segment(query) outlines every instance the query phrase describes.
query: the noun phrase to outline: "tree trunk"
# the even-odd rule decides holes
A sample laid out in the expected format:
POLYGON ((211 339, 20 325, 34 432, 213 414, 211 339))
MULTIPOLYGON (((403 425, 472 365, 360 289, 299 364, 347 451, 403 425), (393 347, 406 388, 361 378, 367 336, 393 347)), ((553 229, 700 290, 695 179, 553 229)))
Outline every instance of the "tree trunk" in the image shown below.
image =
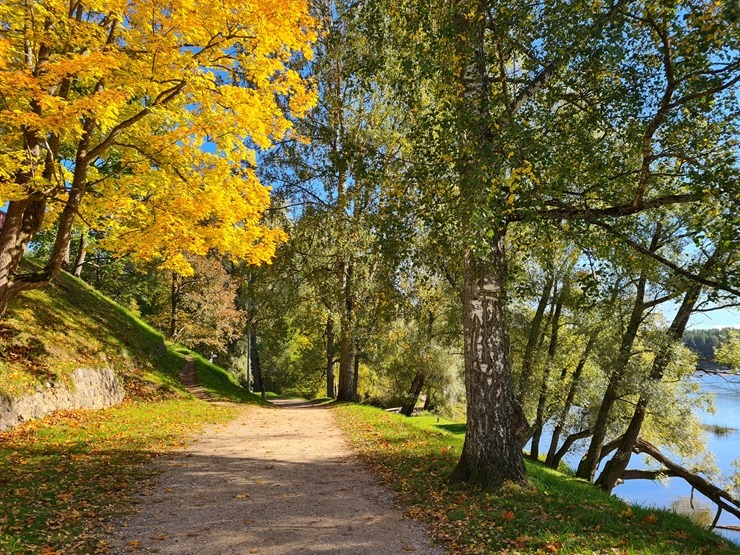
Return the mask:
MULTIPOLYGON (((86 190, 88 168, 91 160, 88 156, 88 149, 94 121, 88 119, 83 125, 83 134, 78 144, 73 174, 67 198, 58 220, 57 232, 50 256, 43 270, 18 276, 16 272, 26 248, 38 231, 43 221, 46 205, 45 197, 34 193, 25 199, 10 202, 3 229, 0 235, 0 319, 4 316, 10 301, 21 291, 40 288, 48 284, 61 269, 71 237, 73 224, 86 190)), ((37 165, 40 158, 39 138, 33 133, 25 133, 26 149, 32 154, 33 163, 37 165)), ((44 161, 43 176, 48 182, 53 174, 55 157, 48 151, 44 161)), ((18 176, 17 182, 22 184, 31 176, 18 176)), ((53 149, 57 142, 53 133, 49 140, 53 149)))
POLYGON ((179 301, 179 292, 178 277, 176 273, 172 271, 171 280, 170 316, 168 330, 168 336, 171 340, 175 337, 177 326, 177 313, 179 301))
POLYGON ((81 233, 78 249, 73 270, 73 276, 80 278, 82 271, 84 265, 87 252, 88 240, 88 234, 84 229, 81 233))
POLYGON ((529 381, 531 377, 533 359, 540 337, 540 332, 545 312, 550 299, 550 295, 554 282, 554 272, 550 272, 547 276, 538 304, 535 314, 529 327, 529 332, 526 346, 522 361, 517 388, 517 401, 522 405, 524 395, 529 385, 529 381))
POLYGON ((354 401, 354 350, 346 322, 340 331, 340 347, 339 374, 337 400, 342 401, 354 401))
POLYGON ((257 336, 254 329, 250 329, 250 338, 249 342, 250 354, 249 352, 251 370, 253 387, 254 391, 264 392, 264 386, 261 371, 261 364, 257 340, 257 336))
POLYGON ((600 330, 596 329, 590 334, 588 342, 574 372, 569 390, 564 404, 557 419, 557 423, 553 431, 548 453, 546 457, 546 464, 554 468, 558 467, 560 460, 555 460, 560 437, 577 392, 580 385, 582 373, 591 351, 595 344, 600 330))
POLYGON ((3 228, 0 234, 0 317, 3 316, 11 299, 22 290, 13 278, 28 245, 39 229, 43 222, 46 206, 46 200, 23 199, 18 201, 10 201, 6 215, 3 228))
POLYGON ((330 398, 334 398, 336 394, 335 392, 334 375, 334 359, 335 355, 334 348, 334 321, 332 316, 330 313, 327 317, 326 330, 327 345, 326 350, 326 396, 330 398))
POLYGON ((652 383, 660 382, 663 378, 665 372, 672 359, 672 355, 676 344, 682 337, 702 289, 702 285, 692 284, 684 296, 683 300, 667 332, 666 341, 656 355, 649 379, 650 383, 641 394, 627 429, 623 436, 618 448, 612 459, 608 461, 595 484, 610 493, 626 469, 639 436, 651 399, 652 383))
POLYGON ((564 441, 562 446, 553 454, 549 462, 547 462, 548 466, 557 469, 559 466, 562 459, 577 440, 589 437, 591 434, 591 430, 587 429, 568 435, 564 441))
POLYGON ((426 396, 422 410, 426 410, 424 411, 430 410, 432 403, 431 398, 432 400, 432 389, 431 387, 427 387, 427 391, 426 396))
POLYGON ((340 345, 339 378, 337 401, 355 401, 356 384, 354 382, 354 369, 355 347, 353 339, 354 315, 354 302, 352 292, 352 265, 343 261, 339 265, 339 271, 341 283, 342 314, 340 318, 340 345))
POLYGON ((506 257, 504 236, 506 231, 501 231, 492 239, 490 256, 483 261, 470 249, 464 256, 463 322, 466 394, 467 398, 467 431, 461 456, 451 478, 478 484, 487 489, 497 488, 506 481, 521 483, 525 482, 525 470, 522 452, 522 439, 527 433, 528 426, 521 409, 514 399, 510 366, 508 332, 505 316, 506 257))
POLYGON ((593 435, 587 452, 584 456, 579 465, 577 472, 578 477, 592 482, 599 463, 599 455, 606 436, 612 409, 618 397, 623 375, 631 356, 633 345, 643 318, 645 290, 647 281, 646 275, 642 274, 638 280, 636 294, 630 319, 623 335, 618 355, 599 409, 593 429, 593 435))
POLYGON ((557 298, 555 310, 551 322, 551 333, 546 362, 540 387, 540 394, 539 394, 530 453, 530 457, 534 460, 539 460, 539 445, 545 422, 545 412, 548 395, 549 383, 550 375, 554 364, 554 360, 557 349, 559 327, 559 323, 562 311, 563 300, 567 291, 567 280, 563 286, 557 298))
POLYGON ((400 414, 408 417, 412 416, 415 407, 417 403, 423 387, 424 386, 425 376, 423 371, 417 371, 408 394, 401 409, 400 414))
MULTIPOLYGON (((662 464, 666 470, 654 474, 662 473, 682 478, 686 481, 695 489, 711 500, 721 508, 740 518, 740 499, 735 498, 731 493, 709 482, 700 476, 675 463, 669 459, 654 445, 638 437, 634 447, 634 453, 646 453, 662 464)), ((644 471, 628 471, 624 471, 625 478, 645 477, 644 471)))
POLYGON ((69 271, 71 263, 71 241, 67 246, 65 253, 63 258, 62 267, 65 271, 69 271))
POLYGON ((359 351, 355 350, 353 354, 353 389, 352 398, 354 402, 359 402, 358 383, 359 385, 359 369, 360 357, 361 353, 359 351))

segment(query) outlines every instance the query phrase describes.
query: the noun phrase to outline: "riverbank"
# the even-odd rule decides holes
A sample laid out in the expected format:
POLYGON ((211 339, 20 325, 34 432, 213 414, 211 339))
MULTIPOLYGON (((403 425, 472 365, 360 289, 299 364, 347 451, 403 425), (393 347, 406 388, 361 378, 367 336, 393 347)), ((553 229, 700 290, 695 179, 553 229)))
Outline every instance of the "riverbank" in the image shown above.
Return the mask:
POLYGON ((528 460, 528 486, 507 485, 498 493, 488 493, 463 485, 450 484, 448 478, 459 458, 465 431, 464 424, 440 422, 434 417, 406 418, 366 406, 342 405, 336 409, 345 431, 360 454, 399 495, 408 506, 407 515, 429 521, 434 536, 452 553, 464 555, 498 553, 534 554, 549 553, 569 554, 584 553, 634 555, 695 555, 700 552, 718 555, 737 555, 738 549, 726 540, 693 523, 687 518, 669 511, 649 509, 631 505, 580 480, 528 460))

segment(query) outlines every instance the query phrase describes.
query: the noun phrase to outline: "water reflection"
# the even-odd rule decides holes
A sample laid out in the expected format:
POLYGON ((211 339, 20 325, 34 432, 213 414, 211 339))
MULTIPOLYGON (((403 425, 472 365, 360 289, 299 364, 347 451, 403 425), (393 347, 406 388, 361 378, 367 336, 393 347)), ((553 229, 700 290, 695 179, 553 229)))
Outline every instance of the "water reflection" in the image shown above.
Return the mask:
POLYGON ((710 527, 715 515, 713 506, 692 499, 688 497, 677 499, 671 503, 670 508, 675 512, 687 516, 696 523, 701 526, 710 527))

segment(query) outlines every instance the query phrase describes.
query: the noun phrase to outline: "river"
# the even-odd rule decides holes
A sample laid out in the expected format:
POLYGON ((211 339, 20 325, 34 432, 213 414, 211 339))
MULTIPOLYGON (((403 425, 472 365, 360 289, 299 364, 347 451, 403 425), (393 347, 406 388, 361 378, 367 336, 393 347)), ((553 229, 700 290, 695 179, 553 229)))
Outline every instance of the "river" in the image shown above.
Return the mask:
MULTIPOLYGON (((702 391, 714 393, 715 414, 704 413, 700 415, 703 424, 725 427, 722 434, 707 432, 707 449, 713 453, 717 464, 724 475, 731 476, 735 470, 732 464, 740 455, 740 376, 716 375, 697 372, 693 378, 701 385, 702 391)), ((692 488, 681 478, 672 478, 664 482, 654 482, 647 480, 629 480, 613 489, 614 494, 631 503, 658 508, 672 508, 681 512, 691 512, 689 502, 692 488)), ((694 506, 705 520, 713 521, 716 510, 716 506, 697 491, 694 495, 694 506)), ((720 525, 740 525, 739 520, 727 512, 723 512, 719 521, 720 525)), ((717 529, 716 532, 740 545, 740 532, 717 529)), ((630 463, 629 468, 649 468, 644 460, 644 456, 634 457, 630 463)), ((575 468, 582 454, 577 452, 567 455, 565 462, 575 468)), ((543 434, 541 449, 549 444, 549 438, 543 434)))
MULTIPOLYGON (((740 455, 740 376, 720 375, 712 375, 699 372, 694 377, 701 385, 703 391, 714 392, 715 414, 703 413, 699 416, 704 424, 724 427, 730 429, 720 434, 708 432, 707 449, 714 454, 718 466, 724 475, 731 476, 735 470, 732 464, 740 455)), ((645 480, 628 481, 614 489, 614 493, 629 502, 662 508, 681 507, 680 512, 690 511, 689 500, 692 488, 681 478, 671 478, 666 485, 645 480)), ((712 521, 717 507, 698 492, 694 496, 694 508, 704 507, 703 513, 711 512, 712 521)), ((739 519, 723 511, 719 521, 720 525, 740 525, 739 519)), ((740 532, 717 529, 717 532, 740 545, 740 532)), ((629 467, 648 468, 646 464, 638 465, 638 459, 633 459, 629 467)))

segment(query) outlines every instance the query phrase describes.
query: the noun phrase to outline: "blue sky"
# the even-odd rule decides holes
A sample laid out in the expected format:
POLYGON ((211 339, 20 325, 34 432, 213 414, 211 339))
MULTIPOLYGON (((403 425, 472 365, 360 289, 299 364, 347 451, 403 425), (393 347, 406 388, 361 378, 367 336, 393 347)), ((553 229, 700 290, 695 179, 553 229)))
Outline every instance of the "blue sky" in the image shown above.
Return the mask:
POLYGON ((696 314, 692 316, 689 322, 689 329, 702 329, 722 327, 733 327, 740 328, 740 310, 736 309, 724 309, 706 313, 696 314))

